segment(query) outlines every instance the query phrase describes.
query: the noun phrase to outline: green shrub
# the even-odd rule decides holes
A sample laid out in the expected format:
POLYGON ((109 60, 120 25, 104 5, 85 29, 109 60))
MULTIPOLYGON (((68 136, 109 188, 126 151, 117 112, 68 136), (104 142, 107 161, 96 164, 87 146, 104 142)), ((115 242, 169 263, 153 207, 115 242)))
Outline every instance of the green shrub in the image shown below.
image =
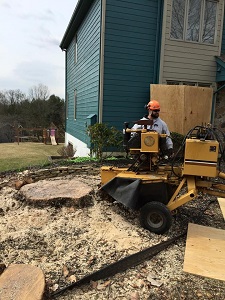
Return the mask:
POLYGON ((74 163, 81 163, 90 162, 94 162, 98 160, 96 158, 86 157, 75 157, 77 158, 72 158, 70 161, 74 163))
POLYGON ((104 123, 97 123, 93 125, 88 127, 87 132, 90 138, 91 146, 91 157, 94 153, 97 159, 102 160, 103 158, 103 152, 111 151, 112 147, 118 151, 120 151, 121 150, 123 137, 122 132, 118 130, 114 127, 108 127, 108 125, 104 123))
POLYGON ((76 149, 74 149, 72 145, 69 144, 69 145, 61 147, 62 148, 58 149, 57 153, 58 151, 58 155, 59 154, 64 157, 73 157, 75 155, 76 151, 76 149))

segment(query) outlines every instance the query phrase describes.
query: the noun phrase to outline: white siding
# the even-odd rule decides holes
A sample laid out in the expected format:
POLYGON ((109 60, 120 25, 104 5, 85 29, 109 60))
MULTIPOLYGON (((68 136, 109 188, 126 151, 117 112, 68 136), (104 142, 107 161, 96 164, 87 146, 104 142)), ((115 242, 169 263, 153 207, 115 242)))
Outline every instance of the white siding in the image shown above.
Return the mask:
POLYGON ((216 65, 215 56, 220 55, 220 50, 221 46, 224 4, 224 0, 218 0, 217 20, 216 41, 214 45, 194 42, 170 39, 170 29, 172 10, 172 0, 164 0, 164 17, 163 21, 162 44, 161 53, 160 74, 159 83, 166 84, 167 80, 182 81, 206 83, 214 83, 216 79, 216 65))
POLYGON ((90 150, 87 146, 87 144, 83 143, 83 142, 76 138, 72 135, 66 132, 65 135, 65 145, 66 147, 69 143, 73 145, 73 149, 76 150, 74 157, 86 157, 90 156, 90 150))

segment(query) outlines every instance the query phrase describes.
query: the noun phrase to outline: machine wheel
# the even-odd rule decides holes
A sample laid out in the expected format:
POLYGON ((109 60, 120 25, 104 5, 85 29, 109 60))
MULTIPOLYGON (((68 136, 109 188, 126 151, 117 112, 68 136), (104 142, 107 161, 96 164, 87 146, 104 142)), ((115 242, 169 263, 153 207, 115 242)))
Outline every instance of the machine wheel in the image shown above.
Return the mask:
POLYGON ((166 232, 171 227, 172 221, 172 215, 169 209, 164 204, 160 202, 152 201, 153 202, 149 202, 143 206, 140 210, 140 220, 143 227, 157 234, 162 234, 166 232))

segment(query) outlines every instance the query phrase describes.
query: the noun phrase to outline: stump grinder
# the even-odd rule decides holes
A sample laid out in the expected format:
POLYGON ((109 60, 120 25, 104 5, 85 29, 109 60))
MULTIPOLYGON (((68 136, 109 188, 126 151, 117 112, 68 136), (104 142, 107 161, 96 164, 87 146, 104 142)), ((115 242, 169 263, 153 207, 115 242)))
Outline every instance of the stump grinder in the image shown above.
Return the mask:
POLYGON ((225 198, 225 173, 221 172, 221 163, 224 158, 224 139, 223 133, 209 125, 201 126, 197 126, 191 129, 184 138, 180 147, 172 157, 168 157, 164 149, 165 139, 170 137, 147 129, 150 120, 140 120, 135 123, 143 125, 143 129, 135 129, 129 128, 129 124, 125 122, 124 135, 124 146, 128 154, 133 157, 132 162, 128 167, 123 168, 104 166, 101 169, 101 189, 117 201, 121 203, 126 207, 140 211, 140 220, 143 227, 157 234, 163 234, 171 227, 173 218, 173 212, 182 205, 197 198, 200 193, 204 193, 225 198))

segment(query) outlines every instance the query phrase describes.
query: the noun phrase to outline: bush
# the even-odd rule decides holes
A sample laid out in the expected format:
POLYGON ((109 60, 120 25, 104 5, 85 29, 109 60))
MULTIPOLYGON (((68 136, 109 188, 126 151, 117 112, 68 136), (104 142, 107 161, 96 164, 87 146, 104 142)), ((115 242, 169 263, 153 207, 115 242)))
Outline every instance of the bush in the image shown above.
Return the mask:
POLYGON ((91 146, 91 157, 94 153, 96 157, 96 158, 100 160, 104 159, 103 158, 103 152, 105 152, 109 151, 112 147, 116 149, 117 150, 121 150, 122 142, 123 139, 122 132, 118 130, 114 127, 107 127, 109 126, 103 123, 97 123, 93 125, 88 127, 87 132, 90 138, 91 146))
POLYGON ((58 151, 57 150, 58 154, 64 157, 73 157, 75 155, 76 151, 70 143, 69 145, 61 147, 58 151))

